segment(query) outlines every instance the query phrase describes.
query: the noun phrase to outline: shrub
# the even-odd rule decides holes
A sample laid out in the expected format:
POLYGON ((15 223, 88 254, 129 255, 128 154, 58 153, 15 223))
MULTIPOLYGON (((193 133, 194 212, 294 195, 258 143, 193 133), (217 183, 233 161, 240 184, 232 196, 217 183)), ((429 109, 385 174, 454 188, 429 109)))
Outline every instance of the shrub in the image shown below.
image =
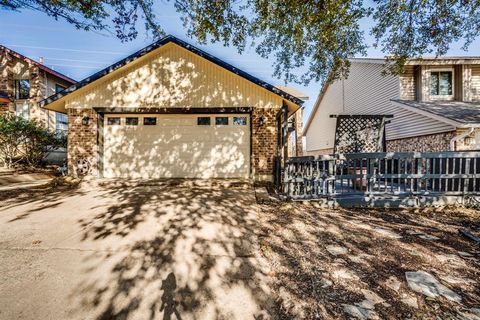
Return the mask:
POLYGON ((6 114, 0 116, 0 160, 5 166, 10 168, 21 163, 33 167, 39 165, 44 157, 49 153, 61 147, 66 147, 66 136, 43 128, 36 120, 27 120, 14 115, 6 114))

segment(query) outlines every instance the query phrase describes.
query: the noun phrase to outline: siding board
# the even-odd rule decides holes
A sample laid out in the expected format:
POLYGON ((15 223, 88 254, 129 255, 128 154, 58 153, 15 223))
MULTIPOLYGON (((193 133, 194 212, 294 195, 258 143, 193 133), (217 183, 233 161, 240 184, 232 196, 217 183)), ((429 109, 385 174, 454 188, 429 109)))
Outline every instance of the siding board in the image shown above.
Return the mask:
POLYGON ((211 107, 254 107, 269 108, 282 106, 282 98, 255 84, 173 43, 170 43, 148 54, 142 58, 76 92, 72 93, 66 100, 66 108, 85 108, 108 107, 131 108, 188 108, 211 107))
MULTIPOLYGON (((328 117, 332 114, 391 114, 395 116, 386 127, 387 140, 397 139, 445 132, 455 130, 453 126, 399 107, 392 104, 391 99, 399 99, 402 86, 400 76, 382 76, 383 65, 363 62, 352 62, 348 79, 343 80, 339 80, 329 85, 306 134, 306 152, 333 148, 336 120, 328 117)), ((412 68, 407 68, 409 80, 402 80, 407 84, 409 96, 415 95, 415 74, 420 75, 412 68)))
POLYGON ((472 65, 471 68, 471 92, 472 100, 475 101, 480 101, 480 65, 472 65))
POLYGON ((403 73, 399 76, 400 82, 400 98, 403 100, 415 100, 416 98, 416 85, 415 66, 413 65, 407 65, 409 66, 405 66, 405 68, 404 73, 403 73))

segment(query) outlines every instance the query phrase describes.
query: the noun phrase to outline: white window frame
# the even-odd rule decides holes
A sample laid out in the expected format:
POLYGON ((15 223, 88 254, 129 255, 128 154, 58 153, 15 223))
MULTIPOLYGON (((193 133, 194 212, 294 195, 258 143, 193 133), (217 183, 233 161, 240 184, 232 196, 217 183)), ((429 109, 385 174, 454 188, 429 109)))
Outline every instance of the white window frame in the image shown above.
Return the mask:
POLYGON ((454 100, 455 90, 455 73, 454 68, 430 68, 432 69, 428 70, 429 74, 429 79, 428 94, 431 100, 454 100), (432 82, 432 78, 431 73, 433 72, 451 72, 452 74, 452 94, 450 95, 432 95, 431 92, 432 82))
POLYGON ((15 106, 15 110, 16 116, 18 116, 23 118, 27 120, 30 120, 30 106, 27 100, 22 100, 24 101, 20 101, 16 102, 15 106), (23 110, 19 110, 19 107, 23 108, 21 109, 23 110))
POLYGON ((59 112, 55 112, 55 131, 58 132, 67 133, 68 131, 68 116, 64 114, 59 112), (59 121, 59 117, 65 117, 66 121, 67 122, 63 122, 59 121))

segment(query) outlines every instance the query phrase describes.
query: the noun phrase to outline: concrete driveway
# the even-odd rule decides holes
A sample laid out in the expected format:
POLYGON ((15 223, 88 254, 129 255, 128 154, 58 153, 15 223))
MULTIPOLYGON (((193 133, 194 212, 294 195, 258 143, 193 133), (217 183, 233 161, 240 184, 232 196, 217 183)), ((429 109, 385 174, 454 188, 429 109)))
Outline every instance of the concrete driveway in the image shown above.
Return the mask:
POLYGON ((110 182, 103 186, 85 185, 76 190, 35 193, 27 197, 0 202, 0 319, 9 319, 253 319, 271 318, 276 312, 266 280, 267 269, 258 254, 256 217, 257 211, 253 188, 241 183, 213 181, 189 182, 180 180, 145 184, 110 182))

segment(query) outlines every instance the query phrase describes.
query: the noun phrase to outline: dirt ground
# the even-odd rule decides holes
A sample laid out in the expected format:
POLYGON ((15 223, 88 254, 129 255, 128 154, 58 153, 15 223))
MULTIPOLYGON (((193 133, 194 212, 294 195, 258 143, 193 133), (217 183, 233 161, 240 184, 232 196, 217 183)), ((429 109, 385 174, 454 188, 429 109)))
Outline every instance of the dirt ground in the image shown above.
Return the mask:
MULTIPOLYGON (((381 209, 377 210, 345 209, 329 210, 317 208, 311 204, 291 202, 262 205, 260 218, 262 226, 260 241, 262 255, 270 262, 274 291, 282 301, 283 314, 286 318, 331 319, 347 318, 378 319, 480 319, 480 246, 458 235, 458 228, 467 228, 480 234, 480 212, 473 210, 463 209, 409 210, 381 209), (455 292, 450 295, 427 296, 423 293, 412 290, 406 279, 406 272, 427 272, 437 280, 440 287, 455 292)), ((437 288, 427 288, 434 292, 437 288)))

